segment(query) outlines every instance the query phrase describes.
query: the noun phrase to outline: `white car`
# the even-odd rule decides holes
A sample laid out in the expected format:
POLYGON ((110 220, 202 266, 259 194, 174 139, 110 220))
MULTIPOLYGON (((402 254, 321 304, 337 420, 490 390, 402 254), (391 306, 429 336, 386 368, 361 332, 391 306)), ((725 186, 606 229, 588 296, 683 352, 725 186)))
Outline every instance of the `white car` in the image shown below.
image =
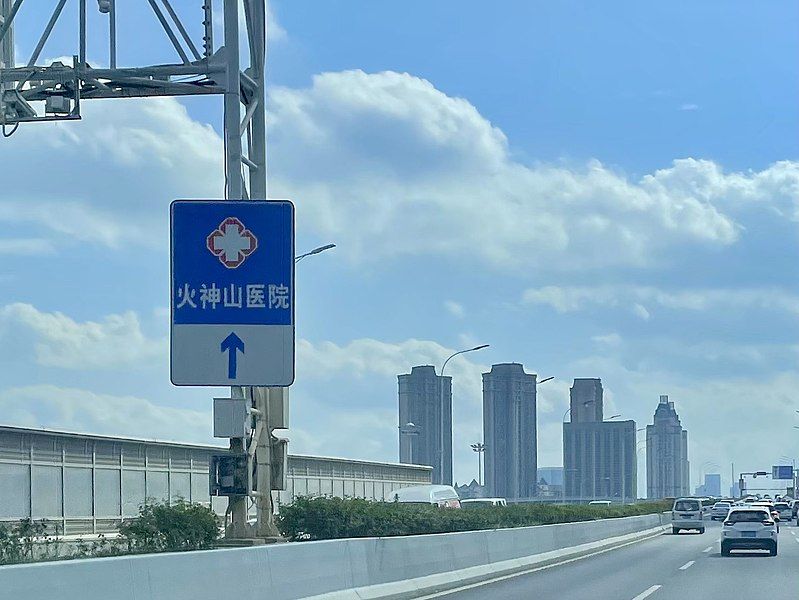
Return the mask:
POLYGON ((777 526, 766 507, 732 507, 723 524, 721 540, 721 556, 729 556, 731 551, 737 549, 755 549, 768 550, 771 556, 777 556, 778 540, 778 533, 777 526))
POLYGON ((473 499, 464 499, 460 501, 461 507, 466 509, 503 506, 507 506, 507 502, 505 498, 475 498, 473 499))
POLYGON ((732 505, 730 502, 723 501, 719 501, 714 504, 711 510, 711 520, 721 520, 723 521, 726 517, 732 505))
POLYGON ((774 510, 778 511, 780 520, 787 523, 791 520, 792 516, 792 510, 791 506, 788 502, 782 501, 778 501, 774 503, 773 511, 774 510))
POLYGON ((458 494, 452 486, 444 485, 420 485, 401 488, 394 491, 393 496, 394 501, 401 503, 418 504, 424 504, 447 508, 461 508, 458 494))
POLYGON ((682 530, 687 530, 691 529, 696 530, 702 535, 705 531, 705 523, 701 500, 696 498, 679 498, 675 500, 672 511, 672 530, 673 534, 677 534, 682 530))

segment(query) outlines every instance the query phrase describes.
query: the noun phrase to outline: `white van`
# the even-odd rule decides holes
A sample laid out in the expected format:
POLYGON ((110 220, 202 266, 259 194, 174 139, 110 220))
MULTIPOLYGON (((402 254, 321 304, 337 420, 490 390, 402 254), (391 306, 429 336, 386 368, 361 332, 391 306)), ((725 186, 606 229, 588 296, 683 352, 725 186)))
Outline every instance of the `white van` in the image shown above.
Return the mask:
POLYGON ((423 504, 449 508, 461 508, 460 501, 458 494, 452 486, 442 485, 422 485, 402 488, 395 490, 392 494, 392 499, 400 503, 404 503, 423 504))
POLYGON ((477 508, 501 506, 507 506, 507 502, 505 498, 475 498, 471 499, 465 499, 460 501, 461 507, 464 508, 477 508))
POLYGON ((702 535, 705 531, 705 525, 701 499, 695 498, 679 498, 675 500, 672 511, 672 530, 673 534, 678 534, 681 530, 696 529, 702 535))

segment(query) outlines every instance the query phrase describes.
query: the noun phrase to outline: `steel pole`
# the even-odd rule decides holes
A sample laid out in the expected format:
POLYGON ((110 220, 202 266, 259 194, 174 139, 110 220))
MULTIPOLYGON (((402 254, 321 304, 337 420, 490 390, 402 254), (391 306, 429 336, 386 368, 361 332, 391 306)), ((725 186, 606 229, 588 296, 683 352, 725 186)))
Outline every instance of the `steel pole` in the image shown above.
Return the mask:
MULTIPOLYGON (((238 0, 224 0, 224 55, 226 63, 226 77, 224 97, 225 188, 225 198, 231 200, 240 200, 243 196, 241 173, 242 155, 239 128, 240 105, 238 11, 238 0)), ((226 536, 234 538, 252 537, 247 522, 247 497, 231 497, 229 501, 232 525, 226 536)), ((248 398, 252 401, 250 390, 234 385, 231 389, 231 398, 248 398)), ((230 443, 230 452, 238 454, 247 451, 242 439, 231 438, 230 443)))
POLYGON ((224 97, 224 126, 225 160, 226 198, 232 200, 239 200, 243 198, 243 183, 241 174, 242 156, 241 138, 239 130, 240 122, 240 75, 238 13, 238 0, 224 0, 224 31, 225 45, 224 49, 226 65, 226 77, 224 97))
MULTIPOLYGON (((250 66, 248 73, 257 85, 249 102, 253 107, 252 118, 247 130, 248 140, 248 158, 256 167, 249 167, 249 195, 251 200, 267 200, 267 188, 266 163, 266 130, 264 99, 266 38, 267 34, 264 2, 260 0, 246 0, 245 9, 247 14, 248 36, 250 43, 250 66)), ((256 499, 257 517, 257 529, 256 533, 258 537, 277 537, 279 533, 274 523, 271 470, 272 460, 272 444, 274 424, 270 411, 270 404, 278 404, 287 402, 288 388, 272 387, 254 395, 260 402, 256 407, 261 413, 260 417, 264 422, 256 453, 258 495, 256 499)), ((240 127, 238 122, 236 131, 240 136, 240 127)))

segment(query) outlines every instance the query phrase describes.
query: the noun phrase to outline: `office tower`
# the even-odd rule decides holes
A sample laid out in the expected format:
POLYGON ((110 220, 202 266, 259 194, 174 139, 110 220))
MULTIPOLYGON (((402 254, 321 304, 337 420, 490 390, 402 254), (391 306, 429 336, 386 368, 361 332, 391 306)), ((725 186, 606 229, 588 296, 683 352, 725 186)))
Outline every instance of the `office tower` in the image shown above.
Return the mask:
POLYGON ((571 422, 603 422, 603 390, 600 378, 575 378, 570 393, 570 406, 571 422))
POLYGON ((686 496, 690 493, 689 488, 690 483, 688 454, 687 431, 682 428, 680 420, 674 407, 674 403, 670 402, 667 395, 661 395, 654 416, 653 424, 647 426, 646 433, 647 483, 647 498, 653 499, 686 496))
POLYGON ((603 392, 600 378, 595 378, 575 379, 570 392, 570 420, 563 423, 563 437, 565 498, 574 501, 597 499, 607 499, 623 502, 636 499, 637 493, 636 429, 634 421, 603 421, 603 392))
POLYGON ((437 375, 433 366, 413 366, 411 373, 398 375, 399 417, 399 459, 401 463, 433 466, 432 483, 452 485, 452 395, 451 390, 452 378, 437 375))
POLYGON ((493 364, 490 373, 483 373, 483 425, 485 448, 484 459, 487 493, 491 496, 512 499, 536 496, 537 474, 536 391, 536 375, 524 373, 523 365, 516 363, 493 364))

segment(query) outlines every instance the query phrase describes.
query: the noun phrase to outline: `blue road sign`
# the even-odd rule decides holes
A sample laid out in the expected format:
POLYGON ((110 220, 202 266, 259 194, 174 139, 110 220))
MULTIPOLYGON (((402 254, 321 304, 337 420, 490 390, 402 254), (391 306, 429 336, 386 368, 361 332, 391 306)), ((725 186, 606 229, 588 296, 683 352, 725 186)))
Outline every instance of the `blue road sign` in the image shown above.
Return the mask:
POLYGON ((289 386, 294 380, 294 207, 289 201, 215 201, 177 200, 171 204, 171 380, 174 385, 234 385, 289 386))
POLYGON ((793 467, 790 465, 786 466, 784 465, 772 466, 772 479, 777 480, 793 480, 793 467))

